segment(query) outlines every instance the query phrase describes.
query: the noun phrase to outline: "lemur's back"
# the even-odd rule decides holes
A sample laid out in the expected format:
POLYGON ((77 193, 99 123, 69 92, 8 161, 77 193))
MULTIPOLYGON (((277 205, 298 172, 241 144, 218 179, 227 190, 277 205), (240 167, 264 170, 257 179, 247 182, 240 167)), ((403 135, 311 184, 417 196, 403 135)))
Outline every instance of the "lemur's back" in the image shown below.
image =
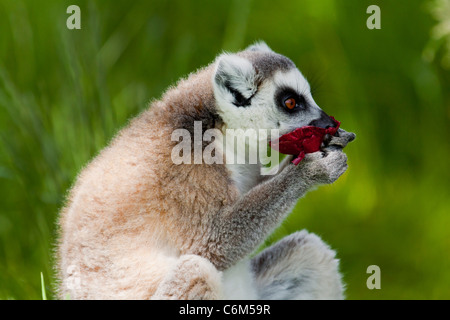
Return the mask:
MULTIPOLYGON (((150 109, 134 119, 114 139, 80 174, 70 194, 66 207, 62 210, 60 219, 59 274, 63 281, 60 286, 60 298, 97 298, 120 297, 149 298, 171 261, 181 254, 201 250, 195 247, 205 233, 201 226, 207 227, 207 213, 216 211, 224 203, 232 201, 234 189, 229 190, 229 181, 226 170, 218 170, 207 165, 193 165, 187 170, 182 170, 171 162, 172 147, 176 143, 170 140, 175 125, 182 126, 182 122, 204 121, 207 111, 202 110, 209 97, 189 95, 178 88, 168 91, 162 101, 154 102, 150 109), (154 283, 147 283, 140 288, 139 280, 143 273, 150 273, 154 283), (198 108, 181 110, 190 98, 198 101, 198 108), (106 284, 122 280, 127 284, 124 288, 106 284)), ((200 75, 191 75, 199 85, 208 80, 200 75)))

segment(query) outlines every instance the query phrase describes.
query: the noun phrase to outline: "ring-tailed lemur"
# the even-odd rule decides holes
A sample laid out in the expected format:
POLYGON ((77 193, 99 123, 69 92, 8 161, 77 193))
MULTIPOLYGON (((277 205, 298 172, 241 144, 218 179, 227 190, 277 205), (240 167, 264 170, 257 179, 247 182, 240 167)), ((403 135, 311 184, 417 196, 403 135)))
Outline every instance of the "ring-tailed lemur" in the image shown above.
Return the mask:
POLYGON ((332 137, 329 146, 336 145, 308 155, 296 166, 290 163, 291 157, 286 157, 276 175, 262 177, 260 164, 175 164, 171 159, 171 152, 177 142, 171 139, 172 132, 180 127, 193 133, 195 120, 201 122, 203 131, 214 128, 223 132, 228 128, 279 129, 281 135, 306 125, 325 126, 335 125, 313 100, 308 83, 291 60, 274 52, 262 41, 236 54, 223 53, 210 65, 192 74, 167 91, 160 100, 152 103, 150 108, 131 121, 113 140, 80 174, 60 215, 60 239, 58 245, 59 294, 61 298, 80 299, 217 299, 227 298, 298 299, 338 299, 343 297, 343 287, 334 252, 316 235, 303 231, 292 234, 254 256, 253 252, 282 221, 306 192, 320 184, 332 183, 345 172, 347 156, 341 150, 355 136, 340 129, 340 137, 332 137))

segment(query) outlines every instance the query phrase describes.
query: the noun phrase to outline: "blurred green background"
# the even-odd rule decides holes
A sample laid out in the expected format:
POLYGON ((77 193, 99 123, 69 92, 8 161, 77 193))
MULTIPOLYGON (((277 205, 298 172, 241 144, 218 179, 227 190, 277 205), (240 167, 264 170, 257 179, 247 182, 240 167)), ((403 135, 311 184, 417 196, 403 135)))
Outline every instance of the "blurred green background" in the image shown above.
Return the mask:
POLYGON ((317 103, 328 113, 342 122, 342 127, 357 134, 357 140, 348 146, 349 170, 336 184, 319 188, 300 201, 295 211, 269 239, 267 244, 289 233, 305 228, 318 234, 338 252, 349 299, 450 299, 450 125, 450 0, 421 1, 273 0, 199 1, 46 1, 0 0, 0 299, 41 299, 40 272, 45 276, 47 297, 53 298, 53 253, 56 234, 55 221, 68 189, 81 169, 131 117, 147 107, 149 101, 160 96, 163 90, 179 78, 210 62, 223 50, 236 51, 259 39, 265 40, 274 50, 291 58, 311 82, 317 103), (68 30, 66 7, 75 3, 81 7, 81 30, 68 30), (370 30, 366 27, 367 7, 376 3, 381 9, 381 30, 370 30), (378 265, 381 270, 381 289, 369 290, 366 286, 368 265, 378 265))

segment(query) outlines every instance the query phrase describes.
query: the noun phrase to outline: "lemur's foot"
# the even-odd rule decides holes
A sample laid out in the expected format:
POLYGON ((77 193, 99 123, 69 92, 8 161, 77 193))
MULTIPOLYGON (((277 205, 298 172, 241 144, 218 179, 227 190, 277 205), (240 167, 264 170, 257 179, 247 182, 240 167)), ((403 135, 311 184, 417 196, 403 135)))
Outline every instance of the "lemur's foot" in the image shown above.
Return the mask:
POLYGON ((196 255, 182 255, 171 271, 169 271, 165 279, 163 279, 154 295, 152 297, 153 300, 169 299, 170 300, 174 299, 193 300, 206 299, 204 300, 218 299, 222 299, 221 278, 221 273, 206 259, 196 255))
POLYGON ((339 271, 339 262, 335 257, 335 252, 315 234, 302 230, 284 238, 272 246, 264 250, 252 260, 252 268, 259 297, 263 299, 343 299, 343 294, 344 288, 339 271))

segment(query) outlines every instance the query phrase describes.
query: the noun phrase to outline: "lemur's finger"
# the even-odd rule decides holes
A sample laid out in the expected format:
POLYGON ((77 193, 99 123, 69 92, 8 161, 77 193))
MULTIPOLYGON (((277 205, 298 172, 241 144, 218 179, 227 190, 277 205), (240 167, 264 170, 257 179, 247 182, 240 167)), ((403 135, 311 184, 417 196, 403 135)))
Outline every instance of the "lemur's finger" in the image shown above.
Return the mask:
POLYGON ((353 141, 356 137, 356 134, 352 132, 348 132, 340 128, 337 135, 340 137, 344 138, 349 142, 353 141))
POLYGON ((339 128, 338 133, 336 136, 332 136, 327 146, 328 147, 334 146, 340 148, 344 148, 349 142, 353 141, 356 137, 355 133, 344 131, 346 130, 340 129, 339 128))

